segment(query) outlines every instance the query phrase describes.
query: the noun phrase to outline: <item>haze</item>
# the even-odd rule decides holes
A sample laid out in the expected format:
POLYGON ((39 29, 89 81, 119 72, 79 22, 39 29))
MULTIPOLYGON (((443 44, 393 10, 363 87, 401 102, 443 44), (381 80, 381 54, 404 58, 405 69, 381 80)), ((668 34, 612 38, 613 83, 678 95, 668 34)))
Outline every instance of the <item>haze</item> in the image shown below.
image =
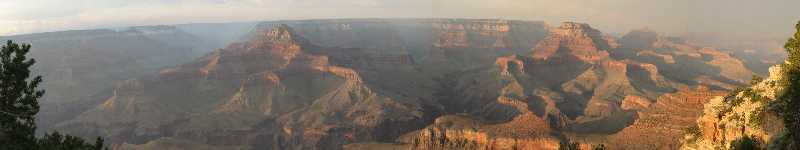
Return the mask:
POLYGON ((0 53, 0 90, 0 149, 109 148, 120 150, 184 149, 235 150, 370 150, 393 149, 433 150, 446 149, 699 149, 800 149, 800 122, 793 117, 800 115, 800 98, 795 80, 799 78, 800 27, 794 28, 800 18, 799 0, 347 0, 0 0, 0 42, 5 42, 0 53))
POLYGON ((703 33, 785 39, 795 21, 799 19, 800 10, 790 7, 800 5, 800 1, 792 0, 767 0, 763 1, 741 0, 666 0, 652 1, 630 0, 612 0, 608 1, 594 0, 497 0, 490 1, 470 0, 442 0, 436 1, 420 0, 260 0, 71 0, 12 0, 0 2, 0 36, 30 33, 66 30, 123 27, 127 26, 211 22, 261 21, 270 20, 336 18, 491 18, 533 20, 542 20, 554 25, 563 21, 587 22, 599 29, 612 33, 623 33, 633 29, 648 27, 657 31, 673 35, 683 35, 689 33, 703 33))

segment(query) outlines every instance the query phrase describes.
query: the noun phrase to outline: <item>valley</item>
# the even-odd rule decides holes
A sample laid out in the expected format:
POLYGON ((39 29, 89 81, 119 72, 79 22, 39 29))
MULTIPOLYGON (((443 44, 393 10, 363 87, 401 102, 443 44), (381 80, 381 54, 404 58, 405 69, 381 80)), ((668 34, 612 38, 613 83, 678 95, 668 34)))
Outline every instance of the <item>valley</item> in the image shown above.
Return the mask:
POLYGON ((217 24, 141 27, 125 31, 70 31, 13 37, 0 37, 28 41, 43 49, 69 45, 80 51, 70 49, 33 55, 42 60, 41 71, 45 79, 45 89, 54 109, 39 116, 45 131, 56 130, 85 137, 102 136, 115 149, 123 150, 180 148, 197 149, 557 149, 562 141, 576 141, 586 148, 602 144, 611 149, 679 149, 686 128, 696 124, 703 111, 703 104, 749 82, 753 75, 764 75, 766 70, 752 67, 773 65, 759 56, 743 56, 733 52, 695 43, 679 37, 668 37, 648 29, 634 30, 620 36, 607 34, 585 23, 565 22, 555 25, 537 21, 482 19, 327 19, 320 20, 269 21, 249 24, 217 24), (202 30, 220 28, 225 34, 217 37, 202 30), (120 41, 132 46, 112 44, 120 41), (114 46, 135 48, 120 49, 114 46))

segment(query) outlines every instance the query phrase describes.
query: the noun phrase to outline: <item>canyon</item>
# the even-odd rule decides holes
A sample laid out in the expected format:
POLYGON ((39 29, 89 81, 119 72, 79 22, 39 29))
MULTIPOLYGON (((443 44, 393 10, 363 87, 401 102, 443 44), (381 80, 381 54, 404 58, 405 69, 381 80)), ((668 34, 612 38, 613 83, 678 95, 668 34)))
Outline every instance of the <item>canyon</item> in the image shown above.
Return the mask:
MULTIPOLYGON (((81 43, 74 49, 91 49, 74 56, 87 56, 82 53, 109 53, 82 63, 69 55, 40 54, 45 80, 45 90, 64 105, 43 105, 59 109, 40 114, 40 122, 46 125, 44 131, 55 130, 86 137, 101 136, 115 149, 481 149, 558 149, 560 142, 572 141, 587 149, 601 144, 610 149, 677 149, 681 147, 685 129, 697 124, 696 119, 703 117, 703 105, 713 98, 748 83, 753 75, 768 73, 756 66, 772 65, 763 58, 752 58, 676 37, 668 37, 647 29, 635 30, 620 36, 607 34, 585 23, 567 22, 555 25, 537 21, 482 19, 331 19, 323 20, 269 21, 244 25, 197 25, 141 27, 125 31, 102 31, 104 36, 135 37, 118 41, 144 41, 131 50, 115 48, 113 44, 107 48, 85 43, 107 38, 87 38, 86 33, 81 33, 83 38, 64 43, 81 43), (228 34, 212 34, 199 31, 223 27, 228 34), (96 72, 93 67, 115 67, 106 72, 96 72), (80 73, 96 75, 86 79, 77 79, 80 73), (62 67, 49 67, 61 64, 78 67, 62 67), (103 64, 104 60, 125 60, 103 64)), ((52 35, 42 34, 24 39, 43 49, 52 48, 46 44, 52 35)), ((72 36, 64 35, 59 40, 71 40, 72 36)))

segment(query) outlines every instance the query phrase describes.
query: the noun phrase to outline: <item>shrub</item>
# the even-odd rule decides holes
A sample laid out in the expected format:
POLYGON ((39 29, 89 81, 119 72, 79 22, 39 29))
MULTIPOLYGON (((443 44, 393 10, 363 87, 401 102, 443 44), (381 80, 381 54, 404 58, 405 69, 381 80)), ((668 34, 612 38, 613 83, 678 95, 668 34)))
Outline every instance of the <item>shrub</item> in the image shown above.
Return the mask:
POLYGON ((739 139, 735 140, 731 143, 731 148, 729 149, 736 150, 760 150, 761 148, 759 147, 760 143, 753 137, 746 136, 739 139))
POLYGON ((579 150, 579 143, 575 142, 565 141, 567 142, 561 142, 559 145, 559 150, 579 150))

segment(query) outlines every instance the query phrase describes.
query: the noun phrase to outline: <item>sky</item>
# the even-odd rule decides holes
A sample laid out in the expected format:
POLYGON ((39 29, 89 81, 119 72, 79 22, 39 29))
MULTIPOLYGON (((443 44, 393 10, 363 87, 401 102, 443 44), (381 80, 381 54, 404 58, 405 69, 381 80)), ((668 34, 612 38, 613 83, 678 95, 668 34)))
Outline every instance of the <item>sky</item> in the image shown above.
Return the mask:
POLYGON ((690 33, 707 33, 739 36, 788 37, 793 30, 793 26, 800 18, 800 0, 0 0, 0 36, 31 33, 67 30, 123 27, 128 26, 197 23, 256 21, 337 18, 474 18, 511 19, 545 21, 552 25, 565 21, 585 22, 602 31, 621 34, 633 29, 648 28, 667 34, 678 35, 690 33))

